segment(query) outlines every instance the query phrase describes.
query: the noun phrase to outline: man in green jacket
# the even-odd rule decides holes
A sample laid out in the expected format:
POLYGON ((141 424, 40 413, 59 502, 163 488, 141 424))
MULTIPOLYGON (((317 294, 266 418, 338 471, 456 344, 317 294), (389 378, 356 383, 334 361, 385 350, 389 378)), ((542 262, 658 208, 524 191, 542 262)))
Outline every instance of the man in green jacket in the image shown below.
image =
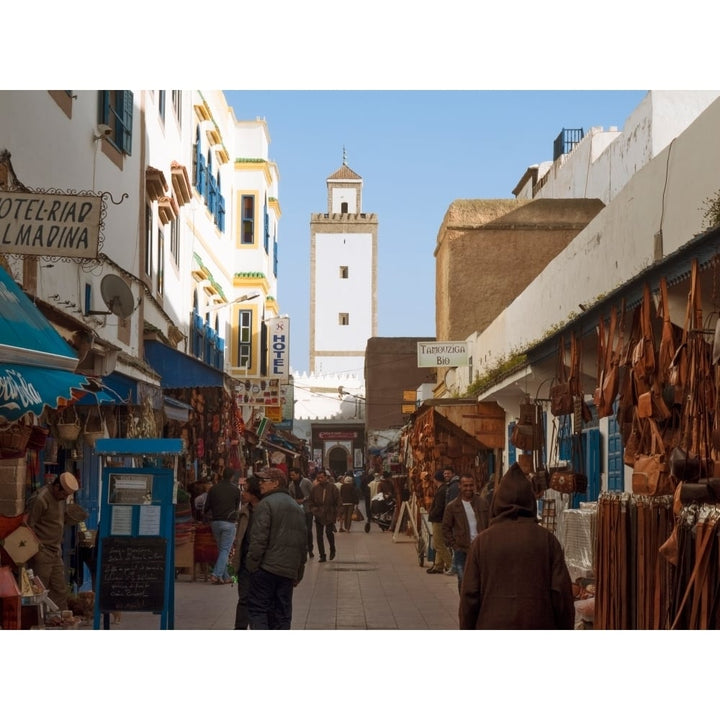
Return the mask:
POLYGON ((292 597, 294 587, 302 580, 307 556, 306 524, 303 510, 289 494, 287 476, 280 468, 264 468, 255 474, 260 480, 262 499, 255 505, 245 566, 250 574, 248 598, 248 612, 250 629, 290 629, 292 616, 292 597))

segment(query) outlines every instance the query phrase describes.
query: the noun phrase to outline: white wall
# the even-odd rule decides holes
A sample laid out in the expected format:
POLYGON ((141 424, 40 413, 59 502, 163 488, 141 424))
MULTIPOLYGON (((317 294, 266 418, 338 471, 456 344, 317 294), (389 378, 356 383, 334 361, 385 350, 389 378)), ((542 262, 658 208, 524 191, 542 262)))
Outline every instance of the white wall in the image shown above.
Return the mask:
POLYGON ((331 192, 331 206, 330 213, 342 213, 341 206, 343 202, 347 202, 348 206, 346 213, 357 213, 361 211, 357 206, 358 194, 356 188, 338 188, 334 187, 331 192))
MULTIPOLYGON (((590 128, 582 141, 575 146, 571 152, 553 163, 540 163, 539 177, 545 177, 545 183, 536 194, 535 198, 600 198, 606 205, 619 193, 631 177, 659 153, 709 106, 720 96, 719 91, 650 91, 628 117, 620 130, 596 127, 590 128)), ((531 197, 530 188, 526 184, 517 197, 531 197)))
MULTIPOLYGON (((701 231, 703 226, 702 202, 720 189, 720 144, 716 141, 720 122, 720 100, 717 100, 678 138, 631 179, 608 206, 578 235, 474 342, 473 366, 481 375, 499 359, 540 340, 549 327, 564 323, 579 310, 579 305, 592 306, 599 298, 637 275, 654 261, 654 235, 662 227, 665 255, 672 253, 701 231)), ((458 371, 458 381, 465 382, 468 378, 458 371)))
MULTIPOLYGON (((339 234, 315 233, 315 352, 332 351, 356 351, 364 353, 367 341, 372 335, 372 234, 348 232, 339 234), (350 324, 345 326, 338 325, 338 315, 341 311, 350 314, 350 324), (345 279, 340 277, 340 266, 349 267, 349 276, 345 279)), ((328 358, 322 358, 324 366, 328 358)))

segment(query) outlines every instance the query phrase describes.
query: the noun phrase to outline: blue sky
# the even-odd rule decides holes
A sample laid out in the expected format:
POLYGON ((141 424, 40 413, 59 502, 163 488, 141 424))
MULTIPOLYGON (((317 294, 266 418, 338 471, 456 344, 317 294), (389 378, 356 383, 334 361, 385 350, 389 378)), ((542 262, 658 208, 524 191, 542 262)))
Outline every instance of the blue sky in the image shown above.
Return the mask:
POLYGON ((280 201, 278 289, 279 310, 291 317, 291 367, 299 371, 309 371, 309 286, 310 214, 327 211, 326 178, 341 166, 345 146, 348 165, 363 177, 363 211, 378 215, 378 335, 383 336, 435 336, 435 240, 447 208, 456 199, 507 198, 529 165, 552 159, 553 141, 563 128, 623 127, 626 119, 646 94, 646 90, 630 91, 360 91, 224 91, 239 120, 265 117, 270 135, 269 158, 278 164, 280 201))

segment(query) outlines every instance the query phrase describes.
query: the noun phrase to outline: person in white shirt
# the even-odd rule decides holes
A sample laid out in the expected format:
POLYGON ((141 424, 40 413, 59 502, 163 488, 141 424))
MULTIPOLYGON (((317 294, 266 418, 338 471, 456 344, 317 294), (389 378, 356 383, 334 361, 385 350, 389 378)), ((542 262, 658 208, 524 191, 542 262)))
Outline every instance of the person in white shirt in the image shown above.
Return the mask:
POLYGON ((443 535, 446 545, 453 550, 457 568, 458 592, 460 590, 464 573, 465 562, 470 545, 479 532, 485 529, 486 521, 481 498, 476 489, 476 481, 472 474, 467 472, 460 475, 459 496, 447 504, 443 516, 443 535))

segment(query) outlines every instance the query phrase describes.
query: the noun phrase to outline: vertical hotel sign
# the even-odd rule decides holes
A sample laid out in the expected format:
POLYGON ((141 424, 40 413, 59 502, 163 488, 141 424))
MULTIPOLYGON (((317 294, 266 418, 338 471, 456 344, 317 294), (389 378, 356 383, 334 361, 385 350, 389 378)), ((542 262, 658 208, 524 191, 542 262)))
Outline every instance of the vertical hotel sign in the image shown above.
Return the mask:
POLYGON ((289 318, 285 317, 277 317, 266 320, 268 344, 268 378, 277 379, 282 383, 287 383, 289 380, 289 318))
POLYGON ((103 197, 94 195, 76 195, 49 193, 36 193, 0 191, 0 253, 75 258, 97 258, 98 250, 103 197))

